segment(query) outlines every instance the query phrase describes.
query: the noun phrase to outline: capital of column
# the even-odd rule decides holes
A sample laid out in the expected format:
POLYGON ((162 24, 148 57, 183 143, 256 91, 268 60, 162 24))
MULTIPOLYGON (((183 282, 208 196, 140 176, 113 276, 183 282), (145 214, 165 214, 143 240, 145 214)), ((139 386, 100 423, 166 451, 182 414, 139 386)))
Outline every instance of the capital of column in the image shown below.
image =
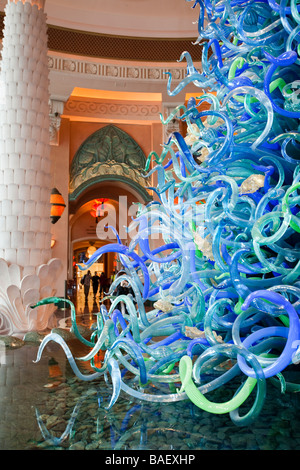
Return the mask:
POLYGON ((46 0, 8 0, 8 3, 14 3, 16 4, 20 2, 24 4, 27 3, 28 3, 33 6, 33 5, 37 5, 39 9, 44 9, 45 3, 46 0))
POLYGON ((167 123, 164 127, 164 140, 165 142, 169 140, 169 138, 173 132, 179 132, 180 130, 179 126, 180 120, 179 118, 180 112, 179 110, 177 114, 175 111, 177 108, 181 103, 176 104, 170 103, 163 103, 163 118, 166 123, 167 121, 167 123))

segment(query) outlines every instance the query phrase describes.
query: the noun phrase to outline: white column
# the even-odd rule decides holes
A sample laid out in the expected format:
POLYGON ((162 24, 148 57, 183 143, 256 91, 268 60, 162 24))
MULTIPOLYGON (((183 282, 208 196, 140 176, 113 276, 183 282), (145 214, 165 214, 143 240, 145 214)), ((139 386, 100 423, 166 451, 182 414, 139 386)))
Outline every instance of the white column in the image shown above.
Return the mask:
POLYGON ((50 198, 49 200, 51 179, 50 171, 48 67, 47 62, 47 35, 45 15, 38 2, 11 2, 6 5, 1 72, 2 90, 6 99, 2 103, 0 117, 0 174, 2 201, 0 213, 2 220, 0 228, 0 245, 2 249, 2 256, 8 263, 16 263, 24 268, 27 273, 34 273, 38 266, 49 261, 51 257, 50 198), (24 215, 28 217, 24 226, 24 215))
POLYGON ((0 285, 0 334, 1 330, 1 316, 10 316, 10 331, 32 329, 40 324, 37 312, 33 315, 29 314, 28 306, 41 298, 41 290, 50 279, 45 270, 41 270, 41 266, 51 264, 51 232, 50 209, 51 174, 49 132, 49 83, 47 55, 47 35, 46 16, 43 10, 44 0, 23 1, 10 0, 5 7, 4 32, 0 78, 2 95, 0 102, 0 258, 8 265, 8 283, 0 285), (5 290, 12 285, 20 287, 20 297, 23 307, 24 318, 22 318, 20 302, 18 300, 18 313, 15 304, 17 290, 9 289, 10 295, 5 290), (32 284, 27 283, 27 290, 32 290, 31 296, 22 290, 22 280, 32 275, 32 284), (11 273, 18 271, 18 275, 11 279, 11 273))

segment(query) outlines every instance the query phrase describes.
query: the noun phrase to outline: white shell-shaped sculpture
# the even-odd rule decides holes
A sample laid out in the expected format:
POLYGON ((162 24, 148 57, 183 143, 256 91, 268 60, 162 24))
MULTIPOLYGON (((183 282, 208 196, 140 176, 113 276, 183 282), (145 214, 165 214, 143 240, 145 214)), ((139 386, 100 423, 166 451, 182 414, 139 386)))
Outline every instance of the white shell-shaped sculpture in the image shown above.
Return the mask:
POLYGON ((209 260, 214 261, 214 258, 212 250, 212 243, 210 243, 209 238, 208 236, 204 238, 202 238, 200 234, 197 232, 195 232, 194 235, 194 240, 197 247, 203 254, 205 256, 206 256, 209 260))
POLYGON ((185 140, 186 144, 190 146, 199 141, 200 137, 199 129, 197 125, 195 124, 191 124, 189 128, 187 130, 187 134, 184 140, 185 140))
POLYGON ((241 194, 252 193, 256 192, 257 190, 264 186, 265 179, 265 175, 257 174, 253 174, 248 177, 248 178, 244 180, 239 189, 239 193, 241 194))
POLYGON ((187 131, 187 134, 184 140, 185 140, 186 144, 190 146, 192 152, 197 150, 197 154, 196 158, 198 163, 204 162, 209 154, 209 150, 205 146, 199 149, 199 145, 200 135, 198 126, 195 124, 191 124, 187 131))
POLYGON ((22 276, 23 270, 16 264, 10 264, 3 259, 0 259, 0 335, 13 335, 22 334, 28 331, 42 331, 50 327, 55 326, 55 318, 53 315, 56 307, 52 304, 40 306, 33 309, 31 307, 44 298, 51 296, 55 296, 55 290, 53 286, 55 278, 58 275, 61 268, 61 261, 58 259, 53 259, 46 264, 40 266, 37 270, 36 274, 22 276))
POLYGON ((174 307, 171 303, 165 300, 161 299, 157 301, 153 304, 154 308, 162 311, 166 313, 168 313, 172 311, 174 307))
POLYGON ((192 339, 201 338, 205 338, 205 332, 200 330, 196 327, 185 326, 185 336, 192 339))

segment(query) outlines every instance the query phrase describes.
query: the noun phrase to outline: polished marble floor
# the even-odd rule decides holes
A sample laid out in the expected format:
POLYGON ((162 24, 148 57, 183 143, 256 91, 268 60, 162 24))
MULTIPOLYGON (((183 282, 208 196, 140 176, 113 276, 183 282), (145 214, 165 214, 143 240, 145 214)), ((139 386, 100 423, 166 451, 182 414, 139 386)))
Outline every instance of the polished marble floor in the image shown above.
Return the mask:
MULTIPOLYGON (((172 452, 177 450, 188 452, 195 450, 300 450, 300 393, 282 393, 281 389, 268 382, 267 393, 264 407, 257 420, 250 426, 240 428, 232 423, 228 415, 214 415, 201 410, 188 400, 172 403, 150 402, 136 399, 122 391, 118 399, 112 408, 108 410, 113 391, 109 377, 102 376, 99 380, 88 382, 77 379, 61 347, 54 343, 49 343, 44 352, 40 361, 36 363, 38 344, 28 344, 17 349, 7 349, 0 354, 0 450, 99 450, 103 451, 120 450, 161 450, 172 452)), ((78 324, 89 326, 95 321, 95 315, 99 310, 99 299, 90 294, 86 303, 82 292, 75 298, 78 324)), ((74 357, 82 357, 90 349, 77 340, 70 340, 68 344, 74 357)), ((227 386, 215 391, 214 401, 224 401, 235 392, 235 383, 232 388, 227 386)), ((70 323, 70 309, 62 309, 57 312, 59 323, 68 327, 70 323)), ((92 371, 90 363, 77 361, 81 371, 87 374, 92 371)), ((162 393, 173 392, 162 384, 162 393)), ((290 371, 295 375, 292 380, 298 380, 299 371, 290 371)), ((251 402, 240 412, 243 414, 248 411, 251 402)))

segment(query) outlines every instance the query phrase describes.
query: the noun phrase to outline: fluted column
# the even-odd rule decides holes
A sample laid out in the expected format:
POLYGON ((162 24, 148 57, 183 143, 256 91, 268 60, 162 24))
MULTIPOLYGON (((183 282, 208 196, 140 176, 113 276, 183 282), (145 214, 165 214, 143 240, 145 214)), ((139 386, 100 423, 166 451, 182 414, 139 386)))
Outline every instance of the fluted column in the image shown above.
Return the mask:
MULTIPOLYGON (((21 280, 27 276, 39 276, 41 266, 51 261, 51 233, 50 206, 51 174, 49 132, 49 81, 47 57, 47 35, 46 16, 43 10, 44 0, 20 1, 9 0, 5 8, 4 31, 0 80, 2 85, 2 97, 0 107, 0 257, 9 265, 18 266, 21 280)), ((35 297, 30 300, 38 299, 37 291, 35 297)))

